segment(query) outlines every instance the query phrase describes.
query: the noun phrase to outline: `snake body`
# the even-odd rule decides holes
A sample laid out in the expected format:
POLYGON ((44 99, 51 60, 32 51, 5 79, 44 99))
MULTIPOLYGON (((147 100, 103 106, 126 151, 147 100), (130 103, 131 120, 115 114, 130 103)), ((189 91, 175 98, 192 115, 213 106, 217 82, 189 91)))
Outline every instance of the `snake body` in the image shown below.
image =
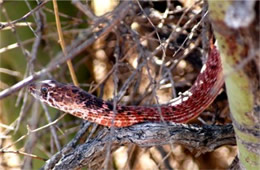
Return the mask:
POLYGON ((52 107, 71 114, 77 117, 106 126, 125 127, 138 123, 150 121, 150 122, 167 121, 179 123, 184 123, 196 117, 211 104, 218 94, 223 84, 223 79, 222 68, 219 54, 216 47, 212 46, 208 54, 208 58, 196 80, 192 87, 181 95, 172 101, 171 104, 165 105, 161 105, 160 107, 146 106, 130 106, 116 105, 115 109, 113 108, 113 104, 98 98, 73 85, 60 83, 53 80, 46 80, 36 83, 30 84, 29 89, 30 93, 36 98, 52 107))

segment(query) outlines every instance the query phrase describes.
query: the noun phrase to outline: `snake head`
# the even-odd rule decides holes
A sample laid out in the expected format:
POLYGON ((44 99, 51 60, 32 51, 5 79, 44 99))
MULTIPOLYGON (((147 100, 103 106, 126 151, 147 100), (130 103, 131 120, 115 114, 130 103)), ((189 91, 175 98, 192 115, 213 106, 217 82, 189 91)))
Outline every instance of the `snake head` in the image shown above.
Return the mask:
POLYGON ((46 102, 46 100, 48 100, 49 93, 56 87, 58 82, 57 82, 53 80, 46 80, 39 82, 30 84, 29 87, 29 91, 35 98, 40 100, 46 102))
POLYGON ((36 99, 49 105, 50 106, 66 112, 70 112, 74 107, 80 105, 78 104, 83 103, 82 105, 83 105, 85 100, 91 96, 79 88, 70 84, 66 84, 60 83, 54 80, 45 80, 39 82, 33 83, 29 85, 29 91, 36 99))
POLYGON ((95 97, 81 89, 73 85, 60 83, 56 81, 52 80, 46 80, 30 84, 29 87, 29 92, 38 100, 49 105, 50 106, 64 112, 70 113, 75 116, 82 118, 87 119, 86 117, 87 113, 91 111, 95 113, 97 112, 97 105, 99 109, 99 107, 103 106, 104 102, 100 99, 95 99, 95 97), (84 115, 85 117, 82 116, 84 115))

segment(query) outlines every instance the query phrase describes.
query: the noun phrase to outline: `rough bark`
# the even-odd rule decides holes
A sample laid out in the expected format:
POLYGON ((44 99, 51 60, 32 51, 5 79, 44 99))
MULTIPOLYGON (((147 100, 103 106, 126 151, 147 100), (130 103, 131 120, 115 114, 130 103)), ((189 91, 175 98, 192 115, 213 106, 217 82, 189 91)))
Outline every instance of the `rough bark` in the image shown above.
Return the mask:
POLYGON ((240 168, 243 169, 260 169, 260 117, 260 81, 259 76, 260 78, 259 41, 260 30, 259 17, 259 1, 213 1, 209 1, 209 6, 210 20, 211 20, 222 58, 222 61, 229 104, 239 152, 240 168))
POLYGON ((122 128, 116 128, 112 130, 108 128, 105 128, 96 136, 91 140, 80 145, 77 144, 80 134, 85 132, 85 131, 89 126, 89 124, 85 124, 81 129, 77 136, 61 151, 48 160, 44 167, 41 169, 78 169, 84 167, 100 167, 100 164, 104 161, 108 143, 112 142, 111 151, 112 151, 121 145, 132 144, 136 144, 142 147, 149 147, 167 144, 181 144, 190 149, 199 151, 200 153, 209 152, 223 145, 235 145, 235 139, 232 125, 218 126, 214 126, 206 125, 202 126, 170 123, 165 124, 163 123, 145 123, 143 124, 138 124, 130 127, 122 128), (112 131, 113 135, 109 132, 112 131))

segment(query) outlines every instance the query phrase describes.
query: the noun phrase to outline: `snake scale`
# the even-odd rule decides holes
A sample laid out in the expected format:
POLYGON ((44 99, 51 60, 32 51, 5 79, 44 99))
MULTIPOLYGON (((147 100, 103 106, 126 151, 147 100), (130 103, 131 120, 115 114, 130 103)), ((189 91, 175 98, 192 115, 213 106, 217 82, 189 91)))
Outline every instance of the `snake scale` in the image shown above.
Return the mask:
POLYGON ((73 85, 60 83, 53 80, 46 80, 31 84, 29 88, 30 93, 37 99, 55 108, 73 115, 80 118, 99 124, 106 126, 124 127, 143 122, 150 122, 167 121, 179 123, 184 123, 196 117, 213 102, 223 85, 223 76, 220 56, 215 46, 212 45, 208 53, 208 58, 206 62, 203 66, 200 73, 191 88, 175 99, 168 105, 154 106, 130 106, 116 105, 116 113, 114 113, 113 104, 98 98, 73 85))

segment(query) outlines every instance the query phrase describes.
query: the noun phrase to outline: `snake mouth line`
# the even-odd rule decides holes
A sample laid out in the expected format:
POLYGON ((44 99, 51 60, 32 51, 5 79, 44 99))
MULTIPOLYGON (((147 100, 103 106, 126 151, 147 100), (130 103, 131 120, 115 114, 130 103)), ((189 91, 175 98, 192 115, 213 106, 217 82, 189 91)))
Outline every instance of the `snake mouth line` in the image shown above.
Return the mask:
POLYGON ((36 96, 34 95, 39 96, 40 94, 39 85, 35 84, 37 83, 33 83, 29 85, 28 88, 29 92, 33 95, 36 96))
POLYGON ((31 83, 33 84, 30 84, 28 88, 30 93, 35 93, 36 89, 36 87, 35 83, 31 83))

